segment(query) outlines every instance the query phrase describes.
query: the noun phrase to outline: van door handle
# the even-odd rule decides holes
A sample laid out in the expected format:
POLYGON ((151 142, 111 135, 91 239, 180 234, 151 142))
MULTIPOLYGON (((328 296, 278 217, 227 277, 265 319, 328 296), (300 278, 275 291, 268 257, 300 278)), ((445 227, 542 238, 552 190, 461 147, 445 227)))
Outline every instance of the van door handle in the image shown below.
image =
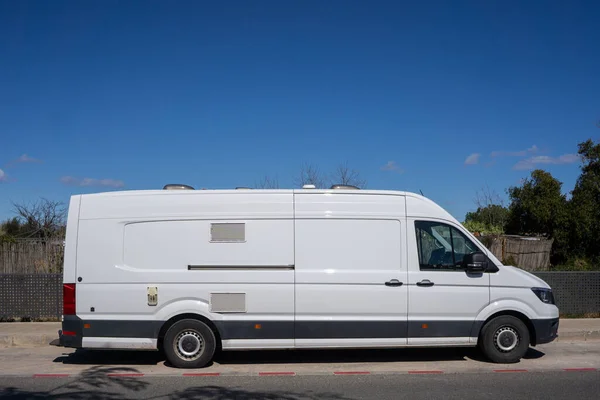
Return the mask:
POLYGON ((425 279, 420 282, 417 282, 416 284, 417 286, 426 287, 430 287, 434 285, 434 283, 429 280, 425 279))
POLYGON ((385 282, 386 287, 387 286, 394 287, 402 286, 403 284, 404 283, 396 279, 392 279, 392 280, 385 282))

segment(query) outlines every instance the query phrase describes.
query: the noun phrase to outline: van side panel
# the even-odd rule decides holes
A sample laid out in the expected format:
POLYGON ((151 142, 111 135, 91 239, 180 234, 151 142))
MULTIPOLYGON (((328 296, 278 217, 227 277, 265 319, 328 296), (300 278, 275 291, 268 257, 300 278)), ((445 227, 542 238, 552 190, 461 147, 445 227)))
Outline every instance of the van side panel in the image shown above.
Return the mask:
POLYGON ((126 224, 124 228, 123 266, 135 270, 142 270, 146 272, 162 270, 178 270, 180 266, 199 269, 212 269, 211 267, 243 266, 261 268, 291 267, 294 263, 293 254, 293 223, 290 219, 284 220, 273 220, 221 220, 201 221, 197 220, 179 221, 160 221, 126 224), (231 227, 242 231, 240 237, 218 241, 220 238, 211 238, 211 230, 231 227), (164 251, 164 245, 169 245, 169 251, 164 251))
POLYGON ((148 347, 153 345, 164 322, 177 315, 190 313, 203 316, 215 323, 225 346, 240 347, 236 340, 265 342, 270 340, 280 347, 293 347, 294 289, 293 195, 289 192, 280 194, 224 195, 203 193, 139 196, 92 197, 84 197, 79 232, 78 272, 82 279, 78 285, 77 316, 91 326, 83 331, 83 344, 108 346, 114 348, 148 347), (157 304, 151 304, 148 288, 157 290, 157 304), (111 218, 101 218, 98 209, 106 205, 111 218), (137 204, 154 203, 153 209, 137 204), (152 339, 128 341, 121 338, 152 339), (128 208, 132 217, 126 217, 128 208), (147 215, 140 213, 140 207, 147 215))
POLYGON ((335 194, 296 194, 296 217, 295 229, 296 251, 296 347, 381 347, 403 345, 407 344, 407 289, 400 284, 396 286, 386 286, 386 282, 396 280, 400 283, 406 283, 407 271, 405 264, 405 243, 403 239, 404 205, 403 197, 335 194))

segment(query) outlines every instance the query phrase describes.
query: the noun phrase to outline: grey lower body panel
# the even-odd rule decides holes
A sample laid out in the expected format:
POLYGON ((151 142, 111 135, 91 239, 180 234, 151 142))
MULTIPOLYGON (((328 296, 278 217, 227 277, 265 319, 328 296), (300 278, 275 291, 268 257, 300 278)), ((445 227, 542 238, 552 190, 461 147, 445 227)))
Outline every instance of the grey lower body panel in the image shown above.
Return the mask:
MULTIPOLYGON (((410 338, 473 337, 477 337, 484 321, 263 321, 214 321, 215 326, 222 340, 249 339, 377 339, 410 338)), ((91 320, 83 320, 75 316, 65 316, 63 323, 63 332, 70 332, 69 336, 61 335, 61 345, 68 347, 81 347, 83 337, 140 338, 158 339, 163 325, 166 321, 91 320)))
POLYGON ((83 329, 83 322, 79 317, 75 316, 64 316, 62 324, 62 330, 59 331, 59 346, 66 347, 74 348, 78 348, 82 347, 83 329))
POLYGON ((103 337, 122 338, 149 338, 154 339, 158 338, 161 328, 165 321, 145 321, 123 320, 84 320, 76 316, 63 316, 62 329, 59 333, 59 345, 64 347, 81 348, 82 346, 83 337, 94 337, 99 338, 103 337))
POLYGON ((549 343, 556 339, 558 336, 559 318, 552 319, 536 319, 531 321, 534 327, 535 333, 535 338, 532 338, 535 345, 549 343))

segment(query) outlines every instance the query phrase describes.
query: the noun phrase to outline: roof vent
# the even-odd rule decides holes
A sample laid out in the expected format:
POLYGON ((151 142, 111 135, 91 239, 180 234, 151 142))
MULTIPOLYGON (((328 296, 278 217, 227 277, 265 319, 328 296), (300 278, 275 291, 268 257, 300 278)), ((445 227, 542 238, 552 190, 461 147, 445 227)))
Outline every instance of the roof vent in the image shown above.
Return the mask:
POLYGON ((163 187, 163 190, 196 190, 191 186, 183 184, 168 184, 163 187))
POLYGON ((306 189, 315 189, 316 187, 315 185, 311 184, 306 184, 301 188, 306 189))
POLYGON ((333 185, 332 185, 330 189, 337 189, 354 190, 360 190, 359 187, 353 185, 335 184, 333 185))

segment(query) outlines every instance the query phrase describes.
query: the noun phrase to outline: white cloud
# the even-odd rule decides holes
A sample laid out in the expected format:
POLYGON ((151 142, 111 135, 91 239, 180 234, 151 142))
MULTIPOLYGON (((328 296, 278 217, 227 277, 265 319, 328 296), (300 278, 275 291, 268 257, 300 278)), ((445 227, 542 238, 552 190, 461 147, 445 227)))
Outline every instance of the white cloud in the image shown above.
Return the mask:
POLYGON ((466 158, 464 162, 465 165, 474 165, 479 163, 479 161, 481 154, 479 153, 473 153, 466 158))
POLYGON ((16 161, 16 162, 21 163, 37 163, 41 162, 41 160, 28 156, 27 154, 23 154, 23 155, 19 157, 16 161))
POLYGON ((80 180, 76 178, 69 176, 62 176, 60 180, 63 184, 70 185, 78 185, 80 182, 80 180))
POLYGON ((1 169, 0 170, 0 182, 6 182, 8 180, 7 177, 6 173, 1 169))
POLYGON ((535 169, 537 165, 544 164, 560 165, 561 164, 569 164, 574 163, 580 161, 580 156, 576 154, 565 154, 558 157, 544 156, 534 156, 520 161, 512 167, 516 170, 526 170, 535 169))
POLYGON ((491 152, 490 156, 493 158, 498 157, 524 157, 528 155, 529 154, 534 154, 538 152, 539 148, 535 145, 534 145, 525 150, 515 151, 495 151, 491 152))
POLYGON ((383 171, 390 171, 400 173, 404 172, 403 171, 397 164, 395 161, 388 161, 387 163, 380 168, 383 171))
POLYGON ((43 161, 42 160, 31 157, 26 154, 22 155, 16 159, 14 159, 7 164, 6 163, 5 168, 9 168, 13 167, 18 164, 23 163, 40 163, 43 161))
POLYGON ((63 184, 69 185, 86 187, 95 186, 121 188, 125 186, 124 182, 122 180, 108 179, 82 178, 78 178, 70 176, 65 176, 60 179, 63 184))
POLYGON ((521 150, 523 151, 516 151, 512 152, 508 151, 494 151, 489 155, 494 158, 497 157, 523 157, 527 155, 527 151, 525 150, 521 150))

